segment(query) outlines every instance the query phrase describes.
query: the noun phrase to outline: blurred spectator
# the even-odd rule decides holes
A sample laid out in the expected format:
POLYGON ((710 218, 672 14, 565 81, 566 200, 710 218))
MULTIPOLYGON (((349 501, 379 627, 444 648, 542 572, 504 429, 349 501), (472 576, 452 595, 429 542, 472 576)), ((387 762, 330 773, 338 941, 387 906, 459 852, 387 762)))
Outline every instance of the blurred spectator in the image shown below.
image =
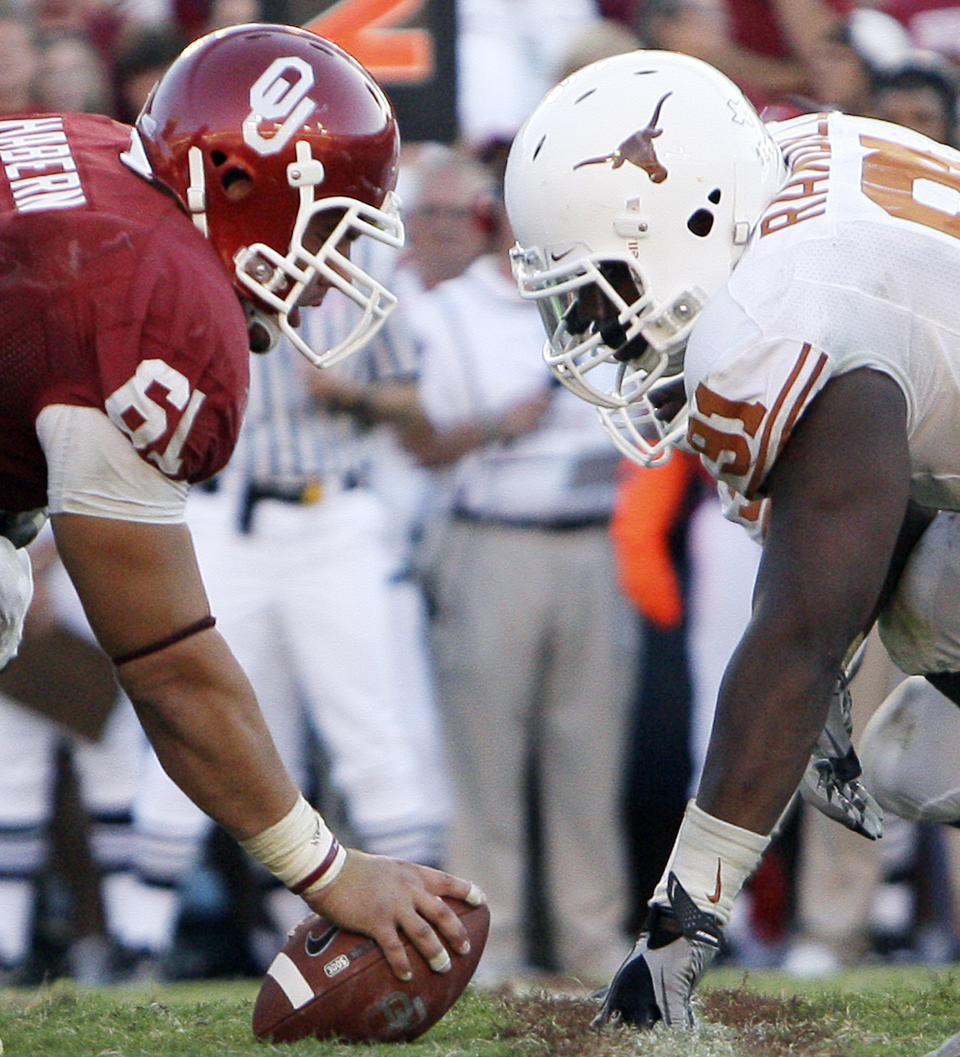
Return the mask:
POLYGON ((606 57, 634 50, 643 46, 639 37, 631 28, 612 18, 602 18, 585 28, 572 45, 560 58, 554 72, 554 79, 558 81, 585 65, 606 57))
POLYGON ((629 27, 635 27, 638 16, 638 11, 644 0, 596 0, 596 6, 602 17, 619 22, 629 27))
POLYGON ((24 9, 39 35, 72 33, 88 39, 107 64, 111 61, 113 50, 126 21, 122 8, 106 0, 26 0, 24 9))
MULTIPOLYGON (((412 453, 418 450, 420 457, 437 439, 418 401, 415 363, 405 376, 393 380, 337 370, 311 373, 309 384, 315 399, 332 412, 352 417, 364 432, 371 451, 370 483, 388 508, 389 531, 398 546, 398 575, 393 595, 406 594, 408 619, 418 623, 423 600, 417 573, 417 550, 435 510, 433 474, 412 453)), ((445 280, 455 277, 490 246, 492 227, 491 204, 496 193, 488 171, 472 153, 461 147, 429 142, 412 146, 404 152, 400 183, 407 238, 389 284, 399 298, 399 305, 384 331, 384 338, 404 344, 408 315, 421 294, 445 280)))
POLYGON ((38 104, 34 89, 40 58, 33 28, 29 21, 12 6, 0 6, 0 114, 21 113, 36 109, 38 104))
POLYGON ((737 82, 761 112, 774 119, 795 115, 806 108, 800 100, 817 99, 820 94, 813 65, 826 41, 843 24, 853 5, 851 0, 643 0, 638 16, 638 33, 652 46, 683 52, 706 60, 737 82))
POLYGON ((466 266, 486 249, 490 241, 492 226, 490 211, 495 189, 484 166, 465 149, 428 142, 406 152, 400 187, 406 230, 406 243, 399 266, 401 278, 397 293, 403 311, 409 298, 461 273, 466 266))
POLYGON ((880 9, 898 20, 906 29, 915 48, 934 52, 955 63, 960 63, 960 6, 953 0, 879 0, 880 9))
POLYGON ((39 41, 40 60, 37 72, 36 95, 39 106, 46 110, 62 112, 89 112, 114 116, 114 106, 110 73, 107 63, 85 35, 70 30, 44 34, 39 41))
POLYGON ((471 145, 477 145, 490 137, 512 134, 555 81, 562 58, 574 43, 599 17, 594 0, 456 0, 458 25, 457 49, 458 105, 461 138, 471 145))
POLYGON ((177 57, 187 41, 175 28, 161 27, 133 27, 123 35, 118 43, 113 61, 117 114, 119 119, 131 123, 135 121, 153 86, 167 67, 177 57))
POLYGON ((893 17, 874 7, 859 5, 849 14, 848 23, 853 44, 873 71, 878 71, 897 66, 904 62, 913 49, 906 29, 893 17))
POLYGON ((119 692, 110 663, 95 644, 76 595, 57 557, 48 530, 30 547, 37 588, 20 654, 0 676, 0 968, 6 984, 34 982, 65 971, 85 987, 111 983, 115 969, 113 940, 137 914, 130 873, 132 797, 145 742, 128 700, 119 692), (55 930, 46 928, 33 918, 43 892, 56 893, 64 904, 55 930), (43 935, 47 943, 33 945, 43 935))
POLYGON ((175 15, 172 0, 118 0, 122 11, 125 16, 128 28, 132 27, 164 29, 171 28, 175 30, 179 29, 179 23, 175 15))
POLYGON ((233 25, 258 21, 262 20, 260 0, 210 0, 206 21, 202 32, 207 32, 233 25))
POLYGON ((883 70, 875 75, 872 87, 872 115, 915 129, 940 142, 957 145, 958 90, 956 81, 949 66, 943 62, 918 55, 899 66, 883 70))
POLYGON ((189 39, 218 28, 248 22, 266 22, 299 25, 307 24, 317 13, 317 8, 310 6, 310 0, 169 0, 172 8, 172 15, 167 24, 173 26, 189 39))
POLYGON ((858 46, 850 25, 845 23, 836 25, 826 33, 819 47, 810 57, 808 66, 813 94, 807 100, 797 99, 798 104, 810 110, 821 108, 837 109, 849 114, 869 114, 872 104, 871 96, 873 71, 858 46))

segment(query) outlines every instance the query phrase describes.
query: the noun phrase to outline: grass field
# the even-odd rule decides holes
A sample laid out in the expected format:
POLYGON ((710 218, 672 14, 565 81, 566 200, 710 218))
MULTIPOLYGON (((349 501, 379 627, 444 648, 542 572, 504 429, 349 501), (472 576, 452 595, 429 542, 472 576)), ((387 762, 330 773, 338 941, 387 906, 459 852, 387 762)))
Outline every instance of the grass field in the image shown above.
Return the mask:
POLYGON ((470 990, 441 1022, 415 1043, 359 1047, 312 1040, 277 1046, 257 1042, 251 1034, 250 1017, 257 986, 256 981, 187 983, 85 992, 66 982, 29 990, 0 992, 0 1031, 4 1057, 301 1057, 498 1057, 857 1057, 921 1057, 960 1028, 960 967, 944 969, 875 969, 851 971, 818 983, 800 982, 774 972, 712 971, 701 988, 700 1026, 691 1032, 599 1030, 588 1027, 596 1005, 590 998, 550 995, 540 990, 525 996, 490 995, 470 990))

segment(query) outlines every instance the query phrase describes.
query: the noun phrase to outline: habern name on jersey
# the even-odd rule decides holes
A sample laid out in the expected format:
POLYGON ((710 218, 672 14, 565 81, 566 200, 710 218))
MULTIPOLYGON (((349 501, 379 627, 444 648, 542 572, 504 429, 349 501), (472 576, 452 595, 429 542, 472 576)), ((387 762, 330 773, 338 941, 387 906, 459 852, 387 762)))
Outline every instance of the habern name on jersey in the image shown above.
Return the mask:
POLYGON ((11 187, 15 208, 21 213, 53 209, 73 208, 84 205, 86 201, 81 182, 60 117, 49 117, 14 119, 0 121, 0 161, 11 187))

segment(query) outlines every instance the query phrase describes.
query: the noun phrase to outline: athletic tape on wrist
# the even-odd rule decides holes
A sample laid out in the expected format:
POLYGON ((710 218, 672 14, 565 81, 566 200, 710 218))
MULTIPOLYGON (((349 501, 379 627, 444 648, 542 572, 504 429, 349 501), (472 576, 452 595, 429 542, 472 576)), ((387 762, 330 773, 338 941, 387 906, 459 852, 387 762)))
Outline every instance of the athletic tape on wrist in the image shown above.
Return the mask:
POLYGON ((294 893, 304 895, 320 890, 334 881, 344 866, 347 854, 326 825, 320 814, 300 795, 288 814, 259 834, 240 842, 241 846, 263 865, 294 893))
POLYGON ((728 923, 736 896, 759 864, 771 838, 747 830, 705 813, 692 799, 688 803, 672 853, 651 901, 667 906, 667 878, 672 870, 696 905, 719 919, 722 926, 728 923))

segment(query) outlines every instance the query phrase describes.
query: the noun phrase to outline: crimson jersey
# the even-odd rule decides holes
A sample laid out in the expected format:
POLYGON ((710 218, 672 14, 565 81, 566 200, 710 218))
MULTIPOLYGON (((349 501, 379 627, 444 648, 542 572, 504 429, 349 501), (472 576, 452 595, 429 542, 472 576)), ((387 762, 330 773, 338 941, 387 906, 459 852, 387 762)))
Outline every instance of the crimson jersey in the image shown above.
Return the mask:
POLYGON ((218 256, 172 198, 123 163, 120 155, 131 147, 132 129, 97 114, 45 115, 0 119, 0 418, 0 509, 18 511, 46 505, 46 467, 35 429, 36 416, 49 404, 69 404, 101 409, 127 435, 138 453, 170 478, 191 481, 206 479, 224 466, 234 448, 244 409, 248 383, 248 340, 242 308, 218 256))

